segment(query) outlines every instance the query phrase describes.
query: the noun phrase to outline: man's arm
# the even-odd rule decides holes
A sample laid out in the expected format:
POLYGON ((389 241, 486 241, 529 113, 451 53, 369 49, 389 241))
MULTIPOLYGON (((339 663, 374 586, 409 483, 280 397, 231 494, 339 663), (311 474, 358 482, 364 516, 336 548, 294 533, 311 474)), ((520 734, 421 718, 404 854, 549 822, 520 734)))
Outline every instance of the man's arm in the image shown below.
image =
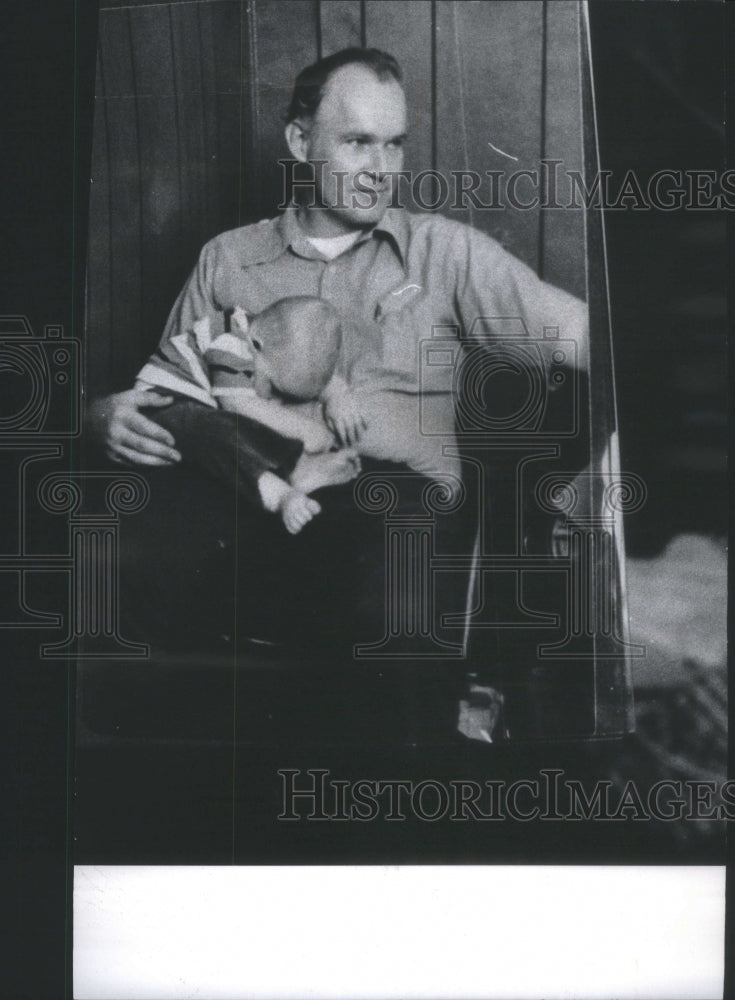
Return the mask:
POLYGON ((489 322, 479 328, 490 327, 491 337, 503 340, 502 325, 492 323, 501 318, 507 321, 522 320, 529 336, 538 346, 545 363, 550 364, 559 344, 545 334, 545 328, 558 328, 559 339, 573 341, 576 349, 567 353, 561 363, 586 370, 588 363, 588 312, 586 303, 565 291, 539 279, 532 269, 506 251, 494 240, 482 233, 464 226, 457 233, 453 256, 457 269, 457 299, 464 328, 469 334, 479 317, 489 318, 489 322))
POLYGON ((87 410, 87 429, 109 459, 120 464, 137 464, 153 466, 171 466, 181 461, 181 455, 176 449, 174 437, 168 431, 143 415, 140 409, 166 407, 172 402, 172 397, 141 389, 133 389, 94 400, 87 410))
MULTIPOLYGON (((87 412, 87 430, 100 448, 111 460, 121 464, 172 465, 182 460, 173 436, 139 411, 144 408, 168 406, 173 398, 137 387, 92 401, 87 412)), ((172 386, 189 383, 196 389, 191 370, 182 361, 181 353, 172 343, 173 339, 193 329, 196 320, 217 315, 217 309, 212 296, 213 276, 216 252, 212 242, 203 248, 195 267, 172 309, 154 358, 157 367, 171 374, 172 386)), ((208 390, 199 386, 203 402, 208 390)), ((194 351, 193 363, 197 365, 198 359, 194 351)))

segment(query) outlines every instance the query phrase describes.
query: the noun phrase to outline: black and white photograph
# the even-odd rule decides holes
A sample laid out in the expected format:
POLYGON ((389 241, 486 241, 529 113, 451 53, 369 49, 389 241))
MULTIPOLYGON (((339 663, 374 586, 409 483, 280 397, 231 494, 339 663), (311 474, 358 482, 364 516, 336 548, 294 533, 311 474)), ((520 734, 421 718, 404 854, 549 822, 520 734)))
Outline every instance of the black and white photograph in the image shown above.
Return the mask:
POLYGON ((725 994, 725 899, 728 822, 735 818, 735 782, 728 779, 727 618, 727 271, 735 193, 726 102, 733 20, 719 0, 100 0, 99 4, 7 5, 6 260, 0 320, 1 638, 7 680, 11 897, 33 916, 17 922, 18 952, 46 954, 18 964, 8 997, 129 1000, 208 998, 718 998, 725 994))

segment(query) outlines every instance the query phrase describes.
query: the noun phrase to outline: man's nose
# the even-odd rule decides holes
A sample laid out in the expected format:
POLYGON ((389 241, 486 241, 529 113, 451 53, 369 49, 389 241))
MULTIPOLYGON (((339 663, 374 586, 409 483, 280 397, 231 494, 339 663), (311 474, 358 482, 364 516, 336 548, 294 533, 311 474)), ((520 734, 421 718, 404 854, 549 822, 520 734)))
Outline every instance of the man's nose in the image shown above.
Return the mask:
POLYGON ((376 146, 371 149, 370 163, 368 169, 370 177, 378 181, 383 179, 388 170, 388 166, 386 153, 382 146, 376 146))

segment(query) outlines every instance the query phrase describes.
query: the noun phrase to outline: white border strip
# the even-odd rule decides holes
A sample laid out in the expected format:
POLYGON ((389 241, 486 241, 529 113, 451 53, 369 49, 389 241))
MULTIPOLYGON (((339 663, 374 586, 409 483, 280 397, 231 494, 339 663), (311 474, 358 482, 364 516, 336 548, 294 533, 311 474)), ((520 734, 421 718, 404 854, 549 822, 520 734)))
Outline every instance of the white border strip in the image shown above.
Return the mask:
POLYGON ((81 866, 74 869, 74 999, 79 1000, 241 1000, 245 998, 494 998, 626 998, 701 998, 722 998, 724 959, 725 867, 523 867, 517 866, 193 867, 81 866))

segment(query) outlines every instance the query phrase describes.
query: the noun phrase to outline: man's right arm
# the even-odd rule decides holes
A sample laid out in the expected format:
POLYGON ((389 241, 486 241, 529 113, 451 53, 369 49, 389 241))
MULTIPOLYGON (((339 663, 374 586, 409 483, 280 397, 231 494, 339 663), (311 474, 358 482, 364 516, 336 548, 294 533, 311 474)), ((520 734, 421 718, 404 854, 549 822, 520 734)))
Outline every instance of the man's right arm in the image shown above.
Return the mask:
MULTIPOLYGON (((173 435, 140 411, 169 405, 174 398, 136 385, 133 389, 94 400, 87 410, 87 429, 99 447, 110 460, 122 464, 166 466, 175 464, 181 460, 173 435)), ((157 365, 168 369, 170 374, 184 384, 192 381, 192 375, 185 365, 180 364, 180 352, 172 347, 171 342, 174 337, 192 328, 195 321, 217 313, 211 295, 215 251, 212 241, 203 248, 196 266, 170 313, 157 353, 157 365)))
POLYGON ((150 407, 156 408, 168 406, 172 401, 172 396, 165 396, 150 390, 136 388, 95 400, 90 405, 87 412, 87 429, 111 461, 127 465, 171 466, 181 461, 181 454, 176 450, 174 438, 169 432, 144 415, 141 410, 150 407))

